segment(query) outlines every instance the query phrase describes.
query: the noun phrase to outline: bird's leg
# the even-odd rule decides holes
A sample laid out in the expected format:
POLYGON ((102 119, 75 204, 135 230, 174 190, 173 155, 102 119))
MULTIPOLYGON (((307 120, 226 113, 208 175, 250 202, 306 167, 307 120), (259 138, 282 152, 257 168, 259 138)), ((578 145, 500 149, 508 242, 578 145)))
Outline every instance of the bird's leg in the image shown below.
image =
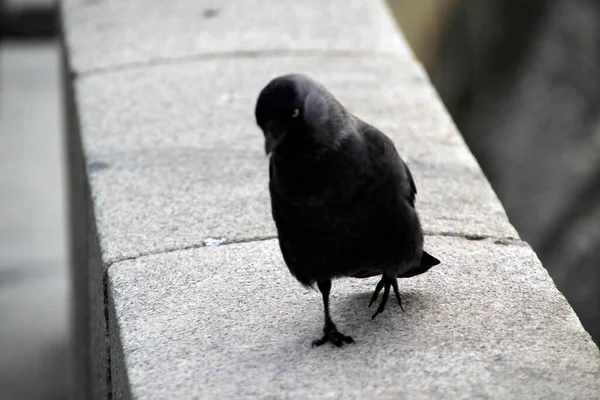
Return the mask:
POLYGON ((384 292, 379 306, 374 314, 373 313, 372 320, 379 314, 384 311, 385 306, 389 296, 390 291, 390 287, 393 287, 396 298, 398 301, 398 303, 403 311, 402 303, 398 288, 397 281, 396 277, 389 277, 384 274, 381 279, 378 283, 372 296, 369 306, 370 307, 377 298, 382 288, 384 288, 384 292))
POLYGON ((344 343, 354 343, 353 339, 340 333, 331 319, 329 309, 329 295, 331 287, 331 279, 320 281, 317 282, 318 287, 322 294, 323 298, 325 318, 324 331, 324 336, 320 339, 313 341, 312 346, 320 346, 329 341, 338 347, 341 347, 344 343))

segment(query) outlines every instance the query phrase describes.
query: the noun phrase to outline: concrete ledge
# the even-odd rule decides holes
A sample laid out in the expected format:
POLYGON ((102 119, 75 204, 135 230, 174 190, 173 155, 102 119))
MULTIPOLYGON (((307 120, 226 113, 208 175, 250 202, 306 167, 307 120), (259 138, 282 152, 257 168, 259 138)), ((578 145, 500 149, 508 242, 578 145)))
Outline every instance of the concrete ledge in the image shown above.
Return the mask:
POLYGON ((593 398, 600 392, 599 353, 562 295, 558 292, 532 250, 524 244, 500 245, 491 240, 474 241, 461 238, 427 236, 428 248, 445 262, 420 277, 400 281, 406 312, 402 313, 393 301, 377 319, 371 320, 373 310, 366 307, 377 279, 333 281, 332 314, 340 330, 353 336, 357 344, 340 349, 329 346, 310 348, 311 340, 321 335, 322 309, 319 292, 303 289, 287 271, 275 240, 173 252, 117 263, 109 268, 111 341, 120 340, 123 348, 112 356, 124 359, 125 368, 113 373, 113 382, 119 382, 113 397, 129 387, 134 398, 236 398, 257 397, 316 398, 593 398))
POLYGON ((528 246, 520 241, 486 179, 380 1, 232 1, 221 7, 207 1, 126 2, 63 0, 62 7, 67 72, 72 79, 69 108, 74 284, 81 301, 76 311, 82 398, 179 398, 241 396, 304 397, 534 397, 593 397, 600 392, 599 352, 528 246), (267 191, 267 162, 252 112, 258 91, 274 76, 291 72, 307 73, 324 83, 347 107, 391 136, 412 170, 419 190, 417 202, 427 234, 426 247, 444 263, 424 276, 401 282, 408 312, 402 314, 393 304, 374 322, 366 305, 374 280, 343 280, 334 283, 332 310, 339 326, 354 336, 358 343, 343 350, 307 346, 321 330, 321 305, 318 294, 302 289, 288 273, 277 250, 267 191), (225 239, 225 246, 204 247, 210 239, 225 239))
POLYGON ((255 0, 220 2, 216 1, 160 0, 149 4, 143 0, 111 1, 63 0, 65 23, 70 28, 66 31, 74 72, 85 73, 114 68, 119 69, 127 65, 141 65, 169 59, 233 53, 287 51, 373 53, 410 55, 401 35, 389 34, 395 31, 395 22, 383 2, 367 2, 363 0, 311 0, 299 2, 294 0, 255 0))

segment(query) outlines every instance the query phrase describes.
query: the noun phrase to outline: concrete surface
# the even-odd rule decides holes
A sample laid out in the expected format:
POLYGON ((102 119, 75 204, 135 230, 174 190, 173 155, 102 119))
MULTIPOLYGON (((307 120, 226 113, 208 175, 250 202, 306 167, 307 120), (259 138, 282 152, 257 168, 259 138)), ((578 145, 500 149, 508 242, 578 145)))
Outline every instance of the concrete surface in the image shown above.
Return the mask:
POLYGON ((143 0, 114 1, 62 0, 65 22, 69 28, 66 33, 72 61, 71 67, 77 74, 112 68, 120 69, 130 64, 143 64, 183 57, 194 57, 211 54, 226 54, 250 52, 304 51, 310 53, 327 51, 408 54, 408 48, 399 36, 388 34, 395 29, 395 23, 384 3, 359 0, 311 0, 299 2, 294 0, 255 0, 220 2, 213 0, 191 1, 183 0, 158 0, 149 4, 143 0))
POLYGON ((292 71, 306 72, 324 83, 348 108, 392 137, 413 171, 418 187, 418 206, 427 232, 517 237, 495 195, 443 109, 421 70, 410 60, 356 58, 284 57, 273 59, 218 60, 157 67, 82 78, 77 83, 77 94, 89 175, 93 188, 98 227, 105 262, 173 249, 197 246, 206 238, 223 238, 230 242, 275 236, 267 187, 268 169, 261 132, 255 125, 253 112, 257 94, 272 77, 292 71))
POLYGON ((172 252, 116 263, 109 268, 110 322, 112 336, 118 333, 122 349, 112 351, 113 366, 123 356, 129 381, 129 389, 122 369, 112 373, 116 399, 128 391, 136 398, 298 398, 595 398, 600 392, 599 353, 562 295, 558 292, 532 250, 524 244, 500 245, 491 240, 472 241, 461 238, 427 236, 426 247, 444 262, 423 276, 399 281, 406 313, 391 300, 383 313, 371 321, 372 310, 367 306, 377 279, 343 279, 334 281, 332 292, 332 316, 341 332, 352 336, 357 343, 340 349, 330 346, 311 348, 311 341, 322 334, 322 303, 320 293, 303 288, 286 270, 276 240, 172 252))
POLYGON ((61 399, 67 395, 67 357, 68 347, 70 292, 67 266, 66 207, 63 143, 60 98, 61 91, 57 43, 16 43, 5 41, 0 47, 0 322, 0 399, 61 399))
POLYGON ((211 2, 159 2, 149 6, 137 1, 76 2, 64 0, 62 13, 73 85, 70 126, 75 208, 75 258, 81 262, 75 280, 90 309, 78 311, 89 348, 90 397, 100 397, 107 386, 113 398, 173 398, 255 396, 287 397, 398 396, 404 393, 431 397, 501 393, 511 394, 598 393, 600 358, 593 344, 530 250, 520 242, 497 199, 426 78, 396 30, 382 1, 322 2, 230 2, 217 12, 211 2), (321 331, 321 304, 318 293, 306 292, 290 276, 279 258, 269 211, 267 184, 267 160, 262 151, 263 140, 252 115, 259 90, 275 75, 302 71, 323 82, 347 107, 391 136, 413 171, 419 191, 417 203, 427 232, 427 247, 445 263, 426 276, 403 283, 408 307, 415 307, 401 315, 391 303, 385 317, 371 323, 366 303, 374 281, 335 282, 333 311, 339 326, 357 339, 357 344, 342 350, 329 348, 311 349, 309 344, 321 331), (224 239, 225 243, 215 248, 204 245, 224 239))

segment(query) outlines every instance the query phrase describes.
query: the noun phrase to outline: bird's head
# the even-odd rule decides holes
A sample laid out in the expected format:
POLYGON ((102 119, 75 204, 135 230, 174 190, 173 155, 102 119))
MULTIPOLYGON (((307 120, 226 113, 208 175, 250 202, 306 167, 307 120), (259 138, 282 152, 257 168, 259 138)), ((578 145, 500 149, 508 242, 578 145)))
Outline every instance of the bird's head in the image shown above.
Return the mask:
POLYGON ((265 137, 265 153, 270 154, 282 148, 292 152, 305 152, 316 151, 334 145, 342 136, 344 122, 347 118, 346 112, 339 102, 320 84, 306 76, 298 74, 291 74, 278 77, 272 80, 261 92, 258 98, 255 110, 256 122, 263 132, 265 137))

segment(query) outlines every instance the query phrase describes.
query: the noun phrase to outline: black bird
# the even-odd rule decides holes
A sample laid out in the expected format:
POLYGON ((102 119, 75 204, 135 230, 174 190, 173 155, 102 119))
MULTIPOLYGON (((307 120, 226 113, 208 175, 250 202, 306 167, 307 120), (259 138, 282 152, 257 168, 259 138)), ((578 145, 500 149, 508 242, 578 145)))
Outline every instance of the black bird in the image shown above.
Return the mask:
POLYGON ((374 291, 369 307, 384 288, 382 300, 373 318, 383 311, 392 287, 399 304, 402 308, 396 277, 404 278, 422 274, 440 261, 423 251, 423 235, 415 205, 416 188, 409 169, 398 154, 392 141, 377 129, 349 113, 324 86, 304 75, 294 74, 276 77, 261 91, 256 104, 255 115, 257 123, 264 133, 266 154, 270 154, 269 174, 272 214, 277 227, 280 247, 285 261, 291 273, 305 286, 312 286, 316 282, 323 297, 325 315, 324 336, 312 344, 318 346, 330 341, 338 347, 355 341, 338 331, 329 314, 329 295, 333 278, 340 277, 364 278, 377 275, 383 275, 374 291))

